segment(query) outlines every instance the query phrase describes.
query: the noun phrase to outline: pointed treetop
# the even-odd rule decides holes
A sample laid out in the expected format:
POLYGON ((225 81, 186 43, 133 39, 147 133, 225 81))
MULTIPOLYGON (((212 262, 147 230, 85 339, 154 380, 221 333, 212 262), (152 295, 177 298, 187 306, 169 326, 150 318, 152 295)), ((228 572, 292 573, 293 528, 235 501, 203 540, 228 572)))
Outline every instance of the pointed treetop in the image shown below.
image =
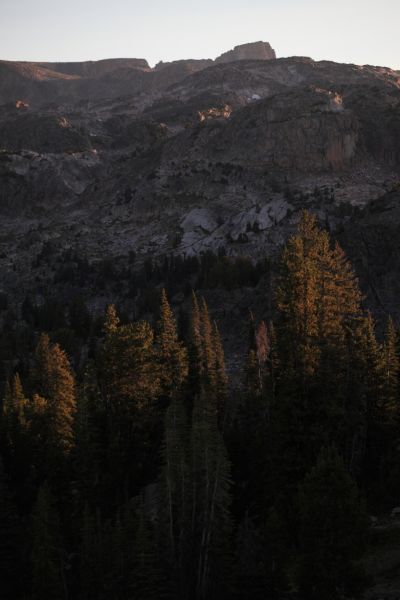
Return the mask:
POLYGON ((120 322, 119 318, 118 318, 116 309, 114 304, 110 304, 107 306, 104 327, 103 329, 106 335, 108 335, 116 332, 119 326, 120 322))

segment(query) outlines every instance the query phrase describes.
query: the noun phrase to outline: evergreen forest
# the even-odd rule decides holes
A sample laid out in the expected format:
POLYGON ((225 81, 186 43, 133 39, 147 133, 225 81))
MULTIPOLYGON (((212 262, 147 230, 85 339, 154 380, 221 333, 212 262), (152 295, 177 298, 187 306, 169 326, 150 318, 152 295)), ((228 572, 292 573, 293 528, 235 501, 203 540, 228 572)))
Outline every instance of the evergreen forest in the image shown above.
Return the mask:
POLYGON ((198 289, 190 289, 191 309, 184 315, 171 302, 174 274, 188 288, 189 282, 181 265, 147 300, 153 319, 128 319, 111 301, 103 315, 94 315, 77 299, 55 327, 62 305, 34 306, 28 299, 15 309, 17 316, 11 323, 4 320, 0 335, 1 380, 0 465, 0 600, 278 600, 283 599, 326 600, 361 597, 371 582, 365 559, 374 543, 371 515, 379 515, 400 504, 400 337, 392 318, 377 324, 366 306, 353 268, 340 247, 308 212, 304 212, 297 229, 285 244, 273 285, 273 319, 259 321, 249 314, 246 324, 245 355, 240 368, 232 370, 219 328, 200 289, 201 281, 216 287, 223 278, 225 287, 256 285, 266 268, 265 264, 214 257, 208 266, 203 260, 198 289))

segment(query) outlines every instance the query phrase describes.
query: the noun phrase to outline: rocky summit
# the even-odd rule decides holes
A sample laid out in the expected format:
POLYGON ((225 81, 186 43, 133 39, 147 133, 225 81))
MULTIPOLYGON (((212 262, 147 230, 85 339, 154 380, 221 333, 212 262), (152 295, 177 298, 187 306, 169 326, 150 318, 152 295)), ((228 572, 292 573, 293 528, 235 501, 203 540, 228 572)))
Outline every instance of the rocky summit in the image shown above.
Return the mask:
MULTIPOLYGON (((34 63, 0 62, 0 288, 7 294, 20 299, 36 286, 43 291, 54 279, 65 254, 82 256, 91 265, 110 258, 114 265, 135 253, 137 266, 150 257, 201 255, 208 250, 274 261, 285 239, 292 232, 304 207, 316 212, 320 220, 342 244, 356 266, 367 301, 373 310, 396 313, 399 294, 400 186, 400 72, 383 67, 340 64, 303 57, 277 58, 267 42, 238 46, 214 60, 185 60, 149 66, 145 59, 119 59, 77 63, 34 63)), ((85 291, 84 279, 79 290, 85 291)))
POLYGON ((224 53, 216 59, 216 62, 223 63, 247 59, 270 60, 276 58, 276 53, 268 42, 259 41, 259 42, 252 43, 235 46, 234 49, 224 53))

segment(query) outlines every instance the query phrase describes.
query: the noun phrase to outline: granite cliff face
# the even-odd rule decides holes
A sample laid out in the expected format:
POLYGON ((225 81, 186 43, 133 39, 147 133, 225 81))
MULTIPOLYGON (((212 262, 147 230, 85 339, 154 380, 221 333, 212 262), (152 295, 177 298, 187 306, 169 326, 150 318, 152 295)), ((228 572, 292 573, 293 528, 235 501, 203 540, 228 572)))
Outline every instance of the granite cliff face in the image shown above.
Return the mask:
POLYGON ((318 213, 321 221, 339 238, 355 262, 370 305, 375 311, 398 311, 398 188, 400 177, 400 73, 386 68, 317 62, 308 58, 266 59, 267 45, 254 44, 227 54, 233 61, 181 61, 159 64, 152 70, 145 61, 127 59, 63 65, 0 62, 0 290, 21 299, 36 282, 45 291, 66 252, 74 252, 92 264, 103 260, 124 261, 134 250, 138 266, 149 256, 198 254, 208 249, 218 252, 222 247, 228 255, 268 256, 273 262, 305 207, 318 213), (46 253, 45 264, 37 258, 46 253))

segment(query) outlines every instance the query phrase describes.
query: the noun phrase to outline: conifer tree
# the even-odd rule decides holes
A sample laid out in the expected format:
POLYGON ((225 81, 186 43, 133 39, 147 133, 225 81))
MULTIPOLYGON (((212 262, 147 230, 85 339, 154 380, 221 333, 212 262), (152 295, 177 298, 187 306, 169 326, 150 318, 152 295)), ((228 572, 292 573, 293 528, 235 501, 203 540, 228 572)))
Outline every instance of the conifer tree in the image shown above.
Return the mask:
POLYGON ((267 396, 269 400, 269 404, 270 410, 274 408, 275 404, 277 388, 279 377, 279 372, 280 364, 279 360, 277 336, 274 324, 271 320, 267 328, 269 345, 268 343, 269 352, 267 360, 267 396))
POLYGON ((245 600, 262 600, 269 597, 278 597, 287 590, 287 583, 285 575, 285 561, 287 554, 286 541, 283 527, 276 512, 272 509, 264 523, 256 522, 246 513, 239 525, 236 536, 236 550, 235 573, 234 579, 235 583, 235 597, 245 600))
POLYGON ((161 315, 158 327, 157 343, 158 345, 158 354, 160 365, 160 373, 162 390, 164 395, 170 399, 180 390, 187 376, 188 366, 187 352, 182 342, 179 341, 177 331, 175 319, 169 305, 165 290, 163 290, 161 297, 161 315))
POLYGON ((83 382, 80 387, 77 399, 77 407, 75 423, 75 443, 74 461, 82 503, 93 502, 99 493, 98 485, 101 478, 101 466, 104 462, 105 421, 106 417, 105 411, 97 381, 96 372, 93 364, 89 363, 86 368, 83 382))
POLYGON ((3 413, 10 426, 14 427, 19 425, 23 429, 26 424, 26 408, 28 403, 28 399, 25 396, 19 374, 16 372, 11 382, 7 384, 5 396, 3 404, 3 413))
POLYGON ((53 600, 57 598, 67 598, 64 577, 63 556, 60 537, 60 527, 57 512, 51 492, 46 483, 39 490, 37 499, 32 516, 32 550, 31 554, 32 568, 32 597, 36 600, 53 600))
POLYGON ((219 428, 223 431, 225 430, 225 426, 227 414, 228 379, 225 368, 225 360, 224 351, 220 334, 216 323, 214 321, 212 335, 212 345, 214 349, 215 367, 215 380, 214 389, 217 400, 217 407, 219 428))
POLYGON ((98 533, 98 520, 94 514, 90 511, 88 504, 86 504, 84 509, 80 534, 81 533, 79 562, 80 586, 84 600, 94 600, 102 597, 104 581, 104 572, 101 551, 101 537, 98 533))
POLYGON ((369 312, 352 330, 348 340, 348 349, 346 357, 347 367, 347 384, 346 395, 348 399, 346 412, 347 434, 345 457, 349 472, 358 479, 361 477, 365 483, 365 476, 368 472, 368 479, 374 472, 376 477, 376 447, 379 437, 377 423, 382 384, 382 365, 380 348, 375 335, 375 325, 372 316, 369 312))
POLYGON ((3 403, 2 428, 4 448, 7 458, 7 467, 10 474, 13 488, 15 492, 15 497, 19 507, 29 506, 31 499, 31 495, 34 491, 33 484, 32 456, 34 448, 30 419, 30 402, 25 396, 19 374, 16 374, 6 386, 5 395, 3 403))
POLYGON ((203 359, 203 352, 200 309, 197 297, 194 291, 192 293, 192 306, 190 324, 190 330, 188 348, 188 390, 187 397, 189 410, 189 414, 192 411, 193 399, 200 391, 204 374, 203 359))
POLYGON ((394 423, 399 422, 400 418, 399 378, 400 366, 397 344, 397 338, 393 320, 389 317, 387 325, 383 347, 383 371, 382 394, 382 404, 381 408, 382 414, 382 419, 387 423, 394 423))
POLYGON ((301 595, 309 599, 353 597, 361 591, 366 580, 359 562, 364 550, 368 522, 355 485, 346 471, 342 460, 335 449, 329 448, 322 451, 316 465, 306 477, 300 488, 299 497, 300 517, 300 533, 299 542, 300 548, 297 581, 301 595))
POLYGON ((218 598, 229 588, 230 566, 231 561, 230 550, 230 542, 232 530, 230 511, 231 498, 230 493, 230 465, 223 439, 218 429, 217 415, 213 402, 209 399, 206 387, 195 401, 193 413, 191 449, 192 495, 192 534, 196 542, 194 549, 194 565, 195 597, 199 599, 218 598))
POLYGON ((23 574, 23 540, 19 517, 7 482, 2 461, 0 458, 0 597, 5 600, 17 600, 20 596, 22 590, 23 574))
POLYGON ((120 321, 116 309, 115 305, 109 304, 106 309, 106 313, 104 325, 103 329, 105 334, 109 335, 117 331, 120 324, 120 321))
POLYGON ((123 493, 124 488, 134 486, 130 491, 138 492, 138 486, 153 478, 157 469, 160 444, 159 432, 162 428, 163 412, 160 402, 161 391, 159 362, 154 344, 154 332, 146 320, 119 326, 113 307, 109 308, 106 323, 106 335, 98 363, 98 379, 105 412, 107 447, 107 465, 108 492, 113 495, 123 493), (131 456, 135 456, 135 467, 133 468, 131 456))
POLYGON ((154 531, 142 505, 138 509, 137 513, 135 533, 135 541, 133 557, 133 569, 128 599, 135 600, 161 600, 168 597, 168 584, 165 579, 162 566, 159 562, 154 531))
POLYGON ((393 321, 389 316, 384 339, 381 349, 382 376, 380 394, 373 430, 375 434, 373 449, 373 456, 377 469, 375 475, 375 501, 381 497, 380 508, 386 508, 389 502, 396 502, 400 487, 398 480, 400 469, 398 446, 400 419, 400 391, 399 384, 400 364, 397 343, 397 336, 393 321))
POLYGON ((161 540, 167 562, 170 566, 172 584, 178 597, 183 597, 188 587, 188 574, 190 570, 188 559, 191 555, 190 521, 191 513, 191 480, 189 453, 189 431, 186 412, 182 397, 175 395, 172 400, 166 412, 164 440, 162 451, 163 465, 160 481, 160 492, 158 518, 161 540))
POLYGON ((118 321, 112 315, 109 325, 106 321, 106 335, 100 363, 101 371, 101 382, 102 390, 111 413, 126 408, 131 410, 144 408, 159 392, 159 377, 155 352, 153 345, 154 333, 149 324, 145 320, 121 326, 116 325, 118 321))
MULTIPOLYGON (((249 348, 246 358, 244 372, 244 389, 240 399, 239 408, 236 416, 235 429, 239 442, 240 454, 236 460, 240 480, 246 482, 241 485, 243 508, 251 514, 265 515, 268 505, 267 495, 270 484, 270 467, 271 455, 269 446, 270 440, 270 416, 274 401, 276 372, 275 339, 271 344, 271 337, 264 320, 256 327, 252 319, 249 343, 249 348)), ((271 325, 273 337, 274 332, 271 325)))
POLYGON ((216 373, 215 350, 213 342, 213 336, 212 327, 209 315, 207 303, 203 297, 200 311, 201 323, 202 356, 203 362, 202 370, 205 378, 204 382, 212 389, 214 388, 216 381, 216 373))
POLYGON ((246 514, 245 517, 238 527, 236 538, 236 548, 235 573, 234 578, 235 584, 234 597, 243 600, 262 600, 268 596, 269 588, 268 584, 267 569, 265 563, 266 559, 263 547, 264 545, 259 532, 246 514))
POLYGON ((249 346, 246 358, 245 367, 245 378, 247 390, 253 395, 260 396, 264 393, 268 371, 268 363, 270 363, 271 353, 271 343, 269 333, 265 321, 261 321, 256 327, 253 316, 251 315, 250 327, 249 346))
POLYGON ((292 236, 287 243, 282 256, 282 274, 277 293, 277 306, 280 313, 280 327, 283 350, 286 356, 287 368, 292 369, 300 384, 303 392, 309 388, 310 380, 319 368, 319 375, 323 378, 325 391, 334 391, 338 386, 338 369, 333 363, 342 356, 346 338, 346 326, 361 315, 360 305, 361 295, 351 266, 338 244, 331 248, 328 233, 317 228, 316 217, 304 211, 296 235, 292 236))
POLYGON ((76 406, 76 400, 75 379, 69 362, 65 353, 58 344, 51 344, 49 338, 45 333, 41 335, 36 351, 36 365, 33 374, 33 379, 36 393, 46 401, 46 412, 49 429, 47 433, 49 442, 53 448, 58 448, 63 454, 69 454, 74 444, 74 433, 73 429, 76 406))
POLYGON ((247 393, 252 396, 255 395, 259 396, 262 392, 263 382, 260 376, 260 367, 257 353, 256 338, 256 326, 253 314, 250 311, 249 320, 249 327, 248 348, 244 365, 244 382, 247 393))
POLYGON ((356 413, 364 408, 357 402, 353 403, 349 393, 349 341, 362 316, 360 304, 361 296, 354 273, 341 248, 337 245, 331 247, 328 234, 317 227, 316 218, 304 211, 296 234, 289 239, 282 256, 282 272, 277 292, 279 357, 281 364, 279 376, 279 390, 273 416, 273 445, 275 453, 276 475, 281 478, 278 487, 289 485, 284 495, 289 499, 299 482, 313 463, 321 447, 335 441, 344 452, 348 440, 354 440, 354 433, 348 426, 352 422, 357 430, 362 416, 356 413), (278 456, 285 457, 279 462, 278 456))
POLYGON ((308 377, 314 375, 319 364, 320 350, 317 343, 319 330, 318 326, 319 292, 319 258, 327 251, 328 243, 327 233, 318 230, 315 217, 304 211, 296 234, 289 239, 284 249, 282 257, 282 272, 280 284, 277 290, 277 305, 281 318, 281 336, 284 346, 287 368, 292 369, 299 378, 303 389, 306 385, 308 377))

